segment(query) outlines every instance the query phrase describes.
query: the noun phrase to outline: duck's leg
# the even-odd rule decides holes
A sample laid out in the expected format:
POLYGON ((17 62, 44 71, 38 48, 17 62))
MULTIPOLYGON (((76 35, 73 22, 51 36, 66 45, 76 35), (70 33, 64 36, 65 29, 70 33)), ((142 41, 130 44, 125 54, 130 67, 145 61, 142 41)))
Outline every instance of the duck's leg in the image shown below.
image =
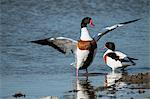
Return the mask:
POLYGON ((76 76, 78 79, 78 71, 79 71, 77 67, 76 69, 76 76))
POLYGON ((86 67, 86 74, 88 74, 88 69, 86 67))

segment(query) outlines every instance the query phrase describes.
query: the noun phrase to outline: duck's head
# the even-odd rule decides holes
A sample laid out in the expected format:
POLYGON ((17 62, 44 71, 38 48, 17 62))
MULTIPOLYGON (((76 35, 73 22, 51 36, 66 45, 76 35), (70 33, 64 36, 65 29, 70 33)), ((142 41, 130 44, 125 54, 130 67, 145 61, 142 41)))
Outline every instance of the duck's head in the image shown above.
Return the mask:
POLYGON ((115 51, 115 44, 112 42, 106 42, 105 45, 105 47, 113 51, 115 51))
POLYGON ((87 24, 91 25, 89 26, 94 26, 92 18, 88 17, 84 17, 86 18, 83 18, 81 24, 81 28, 86 27, 87 27, 87 24))

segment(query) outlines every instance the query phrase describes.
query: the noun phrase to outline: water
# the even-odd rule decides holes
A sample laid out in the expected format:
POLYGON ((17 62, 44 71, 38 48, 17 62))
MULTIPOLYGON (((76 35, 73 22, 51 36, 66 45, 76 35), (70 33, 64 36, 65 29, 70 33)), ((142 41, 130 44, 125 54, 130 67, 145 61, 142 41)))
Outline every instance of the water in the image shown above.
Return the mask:
MULTIPOLYGON (((146 98, 150 97, 148 94, 148 88, 145 93, 139 94, 137 93, 139 89, 134 90, 131 93, 130 85, 126 84, 126 82, 121 82, 123 85, 116 84, 115 89, 104 88, 106 90, 102 90, 101 87, 104 87, 106 79, 106 74, 111 76, 111 71, 109 67, 106 66, 102 60, 100 48, 104 45, 106 41, 112 41, 116 43, 117 49, 123 51, 129 55, 139 59, 136 66, 127 67, 126 71, 129 75, 143 72, 144 73, 150 70, 149 66, 150 52, 149 42, 150 33, 149 35, 150 30, 149 5, 149 0, 99 0, 95 1, 87 0, 62 0, 64 1, 56 0, 1 0, 0 6, 1 10, 0 17, 1 15, 0 40, 0 48, 1 52, 0 71, 1 84, 0 89, 0 98, 5 99, 15 99, 11 97, 15 93, 19 91, 26 94, 25 99, 39 99, 45 96, 55 96, 61 99, 75 99, 76 97, 79 99, 82 94, 83 93, 86 98, 90 97, 90 99, 96 98, 99 99, 120 98, 124 99, 133 97, 146 98), (115 30, 108 34, 103 37, 98 44, 98 52, 95 59, 92 64, 89 68, 89 72, 95 74, 87 78, 81 75, 77 81, 75 77, 75 69, 69 64, 73 62, 73 55, 64 55, 47 46, 42 46, 34 44, 29 43, 28 41, 46 38, 49 37, 55 37, 60 36, 69 37, 76 40, 80 37, 80 23, 81 19, 86 16, 92 17, 96 27, 89 28, 91 35, 100 31, 106 26, 110 26, 114 24, 131 20, 138 18, 143 18, 139 21, 128 25, 119 29, 115 30), (79 87, 83 89, 81 91, 77 91, 79 87), (87 89, 91 91, 87 93, 87 89), (116 88, 121 87, 121 90, 116 88)), ((115 73, 117 74, 122 78, 123 74, 115 73)))

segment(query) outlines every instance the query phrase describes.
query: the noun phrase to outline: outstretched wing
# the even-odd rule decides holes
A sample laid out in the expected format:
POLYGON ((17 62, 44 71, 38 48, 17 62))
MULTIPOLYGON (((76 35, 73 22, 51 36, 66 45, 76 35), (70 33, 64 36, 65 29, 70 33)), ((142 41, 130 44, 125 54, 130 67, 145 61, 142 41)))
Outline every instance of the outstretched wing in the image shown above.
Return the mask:
POLYGON ((133 20, 121 23, 113 25, 114 26, 106 27, 103 32, 101 32, 94 36, 94 40, 97 41, 104 35, 113 30, 119 27, 121 27, 127 24, 140 20, 141 19, 135 19, 137 20, 133 20))
POLYGON ((32 41, 30 42, 42 45, 48 45, 56 49, 60 52, 64 54, 70 52, 75 53, 76 49, 76 47, 77 41, 74 40, 69 38, 63 37, 58 37, 54 38, 50 38, 38 40, 32 41))

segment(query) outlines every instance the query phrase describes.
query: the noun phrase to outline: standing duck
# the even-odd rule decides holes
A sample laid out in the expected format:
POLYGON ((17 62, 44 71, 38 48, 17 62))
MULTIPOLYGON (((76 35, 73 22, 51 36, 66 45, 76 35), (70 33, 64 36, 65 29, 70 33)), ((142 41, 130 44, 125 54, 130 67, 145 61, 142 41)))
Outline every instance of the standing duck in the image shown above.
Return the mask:
POLYGON ((81 69, 86 69, 86 73, 88 72, 87 69, 90 64, 91 64, 96 53, 97 46, 97 42, 94 40, 95 39, 91 37, 88 31, 87 27, 88 23, 90 26, 94 26, 94 25, 91 18, 87 17, 83 19, 81 23, 81 34, 80 38, 77 43, 77 49, 76 54, 77 58, 76 61, 76 66, 77 70, 76 68, 77 71, 76 71, 78 75, 78 70, 81 69))
POLYGON ((78 41, 68 38, 64 37, 48 38, 39 40, 31 41, 32 43, 36 43, 42 45, 47 45, 51 46, 59 51, 64 54, 68 52, 72 52, 74 54, 75 58, 74 66, 76 67, 76 74, 78 77, 78 71, 82 69, 85 69, 86 71, 87 74, 88 72, 87 67, 91 64, 96 53, 97 45, 98 40, 104 35, 113 30, 117 28, 118 27, 124 26, 126 24, 140 20, 138 19, 122 23, 116 24, 112 26, 108 27, 105 28, 104 31, 97 34, 93 37, 92 38, 87 28, 87 25, 94 26, 92 18, 88 17, 86 17, 82 19, 81 24, 81 35, 79 40, 78 41))
POLYGON ((119 51, 116 51, 115 48, 115 44, 112 42, 107 42, 106 41, 105 46, 107 49, 108 50, 104 53, 103 58, 104 62, 110 67, 111 67, 113 71, 117 68, 122 68, 123 69, 128 66, 137 64, 132 60, 137 60, 137 59, 129 57, 125 54, 119 51))

